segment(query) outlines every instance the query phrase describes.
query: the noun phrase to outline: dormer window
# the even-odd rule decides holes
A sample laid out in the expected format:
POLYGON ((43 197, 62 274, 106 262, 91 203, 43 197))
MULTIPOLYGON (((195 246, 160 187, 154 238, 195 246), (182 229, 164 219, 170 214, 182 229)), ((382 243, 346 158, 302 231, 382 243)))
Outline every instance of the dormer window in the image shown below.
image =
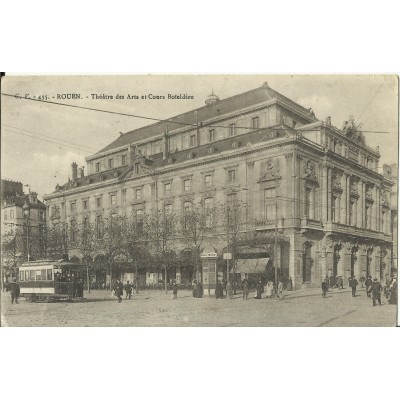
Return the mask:
POLYGON ((190 147, 195 147, 196 145, 196 136, 194 135, 190 135, 190 147))
POLYGON ((252 119, 252 128, 254 129, 258 129, 259 127, 259 117, 255 117, 253 118, 252 119))
POLYGON ((98 163, 100 162, 96 163, 95 168, 96 173, 100 172, 100 163, 98 163))
POLYGON ((215 129, 210 129, 208 133, 208 141, 209 143, 214 142, 215 138, 215 129))

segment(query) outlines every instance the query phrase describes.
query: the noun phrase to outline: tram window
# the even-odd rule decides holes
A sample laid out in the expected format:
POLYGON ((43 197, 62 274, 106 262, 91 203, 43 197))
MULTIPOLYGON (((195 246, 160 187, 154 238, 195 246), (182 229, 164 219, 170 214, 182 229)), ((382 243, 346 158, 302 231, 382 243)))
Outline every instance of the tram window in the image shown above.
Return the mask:
POLYGON ((20 276, 19 280, 22 281, 24 281, 24 271, 20 271, 20 276))
POLYGON ((46 280, 46 271, 47 270, 43 269, 42 268, 41 273, 42 280, 46 280))
POLYGON ((51 269, 47 269, 47 280, 52 280, 52 271, 51 269))
POLYGON ((35 272, 36 271, 32 270, 28 272, 30 273, 30 279, 28 280, 32 281, 35 281, 35 272))
POLYGON ((27 269, 25 272, 25 281, 29 281, 30 280, 29 277, 29 272, 27 269))
POLYGON ((42 277, 41 270, 37 270, 35 271, 36 273, 36 281, 38 281, 42 280, 42 277))

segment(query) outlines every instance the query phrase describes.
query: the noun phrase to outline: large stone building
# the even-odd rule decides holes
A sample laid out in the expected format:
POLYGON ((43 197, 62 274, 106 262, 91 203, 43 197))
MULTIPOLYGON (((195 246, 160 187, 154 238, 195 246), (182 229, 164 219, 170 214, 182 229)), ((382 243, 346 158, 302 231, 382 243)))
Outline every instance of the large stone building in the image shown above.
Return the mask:
MULTIPOLYGON (((291 277, 296 289, 304 285, 318 285, 326 275, 343 276, 345 282, 352 274, 359 278, 369 275, 382 279, 392 272, 392 250, 390 196, 393 184, 391 179, 378 171, 379 149, 368 147, 362 134, 351 117, 339 129, 331 125, 329 116, 325 121, 318 120, 311 109, 307 109, 280 94, 265 83, 259 88, 222 100, 213 94, 207 97, 206 106, 124 134, 96 154, 87 158, 87 172, 73 164, 71 179, 46 197, 50 218, 48 223, 61 222, 68 223, 88 217, 93 223, 106 216, 132 212, 139 218, 145 213, 155 209, 173 210, 184 213, 189 204, 201 200, 210 207, 236 200, 242 202, 244 219, 234 251, 234 257, 238 272, 261 263, 265 267, 277 266, 280 274, 286 278, 291 277)), ((226 250, 227 244, 222 232, 217 229, 205 237, 204 248, 214 250, 220 259, 226 250)), ((175 244, 177 253, 186 251, 184 242, 175 244)), ((80 256, 71 249, 71 255, 80 256)))

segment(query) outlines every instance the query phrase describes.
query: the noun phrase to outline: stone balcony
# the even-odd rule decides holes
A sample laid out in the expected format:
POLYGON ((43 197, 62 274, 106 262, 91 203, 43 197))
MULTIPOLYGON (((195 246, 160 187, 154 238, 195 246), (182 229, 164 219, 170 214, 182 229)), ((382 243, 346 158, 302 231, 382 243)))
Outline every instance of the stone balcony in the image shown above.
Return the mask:
POLYGON ((335 222, 326 222, 324 225, 324 230, 329 233, 341 233, 349 235, 360 236, 373 239, 382 240, 388 240, 389 236, 381 232, 369 229, 367 229, 355 226, 351 226, 335 222))

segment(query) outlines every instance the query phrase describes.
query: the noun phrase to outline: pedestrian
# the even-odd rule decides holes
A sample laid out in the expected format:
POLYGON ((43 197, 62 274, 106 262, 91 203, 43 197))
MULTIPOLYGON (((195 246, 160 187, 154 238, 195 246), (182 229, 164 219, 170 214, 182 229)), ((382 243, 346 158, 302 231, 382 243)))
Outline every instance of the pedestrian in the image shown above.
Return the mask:
POLYGON ((390 286, 390 293, 389 304, 397 304, 398 294, 397 279, 394 277, 391 282, 389 288, 390 286))
POLYGON ((203 287, 201 281, 199 281, 196 286, 196 297, 198 298, 202 298, 203 296, 203 287))
POLYGON ((283 299, 283 283, 281 279, 280 279, 278 283, 277 292, 277 297, 281 299, 283 299))
POLYGON ((373 306, 376 306, 376 302, 377 300, 379 304, 381 307, 381 298, 382 286, 380 282, 378 282, 377 278, 375 278, 372 284, 372 290, 373 306))
POLYGON ((350 281, 349 283, 351 288, 352 288, 352 297, 356 297, 356 290, 358 283, 357 279, 353 276, 350 281))
POLYGON ((341 276, 339 276, 339 289, 344 289, 343 284, 343 277, 341 276))
POLYGON ((18 300, 20 293, 20 288, 15 278, 14 278, 13 282, 10 284, 10 288, 11 300, 12 304, 13 304, 15 300, 15 303, 18 304, 18 300))
POLYGON ((117 278, 114 290, 116 295, 118 299, 118 303, 121 303, 122 301, 123 289, 123 285, 119 278, 118 280, 117 278))
POLYGON ((329 283, 331 288, 333 288, 335 285, 336 281, 334 276, 332 274, 329 279, 329 283))
POLYGON ((232 284, 228 280, 226 287, 227 293, 227 297, 228 295, 230 299, 233 299, 233 291, 232 284))
POLYGON ((371 297, 372 286, 373 280, 372 282, 372 277, 370 276, 369 275, 365 283, 366 287, 366 289, 367 297, 371 297))
POLYGON ((289 277, 288 286, 287 284, 287 289, 288 291, 292 291, 293 289, 293 284, 292 279, 293 278, 289 277))
POLYGON ((247 300, 248 298, 249 291, 249 287, 247 279, 244 279, 243 282, 243 299, 247 300))
POLYGON ((327 279, 324 279, 322 282, 321 286, 322 290, 322 297, 325 298, 326 298, 326 296, 328 289, 328 283, 327 279))
POLYGON ((259 280, 259 282, 257 284, 257 288, 256 297, 254 298, 259 299, 263 298, 262 297, 262 293, 264 292, 264 287, 261 280, 259 280))
POLYGON ((216 299, 222 298, 224 297, 223 292, 223 285, 221 281, 218 281, 216 286, 215 293, 216 299))
POLYGON ((195 279, 192 283, 192 294, 195 299, 197 296, 197 283, 195 279))
POLYGON ((132 292, 132 286, 128 280, 125 286, 126 298, 127 299, 128 297, 130 301, 131 298, 132 292))
POLYGON ((178 286, 175 279, 172 282, 172 283, 173 299, 177 299, 178 287, 178 286))
POLYGON ((274 285, 272 281, 268 281, 266 287, 266 298, 272 297, 273 295, 273 291, 274 285))

